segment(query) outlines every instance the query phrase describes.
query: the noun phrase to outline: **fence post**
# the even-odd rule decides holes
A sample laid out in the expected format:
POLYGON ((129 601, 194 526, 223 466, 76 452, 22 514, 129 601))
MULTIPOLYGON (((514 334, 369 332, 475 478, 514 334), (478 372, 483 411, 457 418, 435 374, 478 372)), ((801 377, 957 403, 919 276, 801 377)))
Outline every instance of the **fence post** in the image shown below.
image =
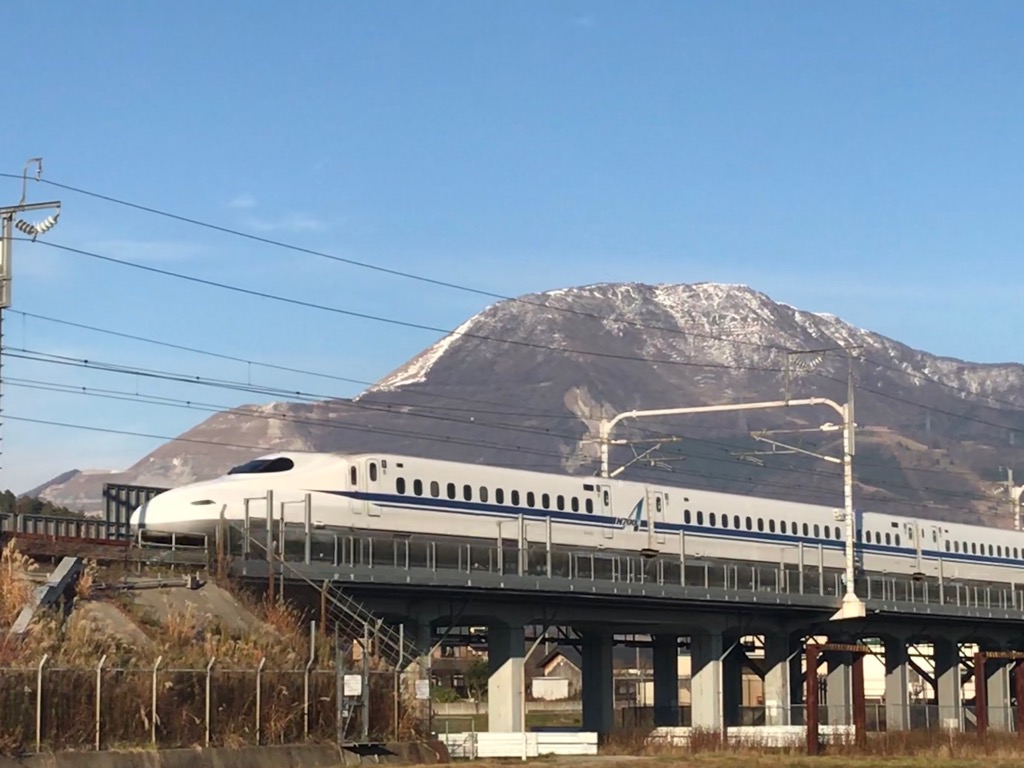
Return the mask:
POLYGON ((305 532, 304 555, 304 563, 308 565, 311 561, 312 547, 311 548, 312 526, 312 508, 311 493, 306 493, 304 497, 304 516, 305 532))
POLYGON ((211 740, 211 682, 212 670, 216 657, 212 656, 206 668, 205 689, 205 745, 209 748, 211 740))
POLYGON ((95 714, 95 747, 96 751, 100 751, 101 747, 101 729, 102 707, 102 671, 107 656, 105 653, 98 662, 96 674, 96 691, 95 714))
POLYGON ((256 743, 259 747, 262 743, 261 722, 261 688, 262 674, 266 659, 262 657, 256 671, 256 691, 255 714, 255 725, 256 743))
POLYGON ((309 659, 305 667, 304 678, 304 695, 303 706, 304 728, 304 738, 308 739, 309 734, 310 716, 310 677, 312 668, 315 662, 316 642, 316 621, 312 620, 310 624, 310 648, 309 659))
POLYGON ((41 659, 38 666, 37 671, 36 708, 36 721, 35 726, 36 734, 36 754, 41 752, 42 709, 43 689, 43 672, 44 666, 48 658, 48 654, 44 654, 41 659))
POLYGON ((158 698, 157 677, 158 670, 162 661, 162 655, 157 657, 152 672, 152 691, 151 714, 151 741, 154 747, 157 743, 157 702, 158 698))
POLYGON ((362 715, 361 719, 362 739, 364 742, 368 741, 369 729, 370 687, 369 689, 369 649, 370 641, 369 626, 367 622, 364 622, 363 629, 363 640, 361 674, 363 679, 362 696, 362 715))

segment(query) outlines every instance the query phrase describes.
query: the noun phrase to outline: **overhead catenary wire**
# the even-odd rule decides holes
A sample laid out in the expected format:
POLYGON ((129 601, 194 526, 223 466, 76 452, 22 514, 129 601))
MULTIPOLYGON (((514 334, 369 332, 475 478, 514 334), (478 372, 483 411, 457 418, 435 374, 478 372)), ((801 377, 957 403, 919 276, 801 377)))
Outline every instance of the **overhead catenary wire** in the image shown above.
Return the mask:
MULTIPOLYGON (((329 374, 266 363, 198 348, 105 329, 94 326, 28 312, 16 311, 23 316, 129 339, 160 346, 182 350, 197 354, 239 362, 261 365, 280 370, 329 378, 336 378, 329 374)), ((453 408, 431 404, 428 410, 437 410, 494 415, 554 418, 566 420, 579 420, 580 416, 571 414, 554 414, 546 411, 530 412, 514 412, 485 409, 453 408)), ((285 396, 300 400, 326 400, 333 396, 296 390, 274 389, 250 385, 245 387, 240 383, 220 380, 220 383, 255 393, 285 396)), ((975 477, 977 473, 948 469, 915 468, 909 471, 975 477)), ((185 374, 173 374, 177 379, 187 383, 217 384, 219 380, 210 380, 185 374)), ((418 405, 390 400, 381 404, 388 408, 420 408, 418 405)), ((477 398, 456 398, 461 401, 477 404, 487 404, 477 398)), ((362 397, 358 403, 353 403, 353 407, 368 405, 374 403, 362 397)), ((156 373, 150 370, 132 367, 132 373, 156 373)), ((880 464, 861 461, 857 463, 861 466, 885 466, 880 464)), ((666 434, 647 427, 651 434, 666 434)), ((84 361, 102 368, 96 361, 84 361)), ((821 374, 840 384, 838 379, 821 374)), ((494 425, 485 421, 480 423, 489 426, 494 425)), ((688 438, 701 443, 700 438, 688 438)), ((403 392, 403 396, 417 391, 403 392)), ((50 354, 35 351, 34 354, 50 354)), ((22 347, 21 352, 30 352, 22 347)), ((446 397, 442 394, 433 397, 446 397)), ((71 360, 65 356, 60 359, 71 360)), ((706 439, 702 440, 706 443, 711 443, 706 439)), ((110 367, 114 364, 103 364, 110 367)), ((878 394, 888 394, 873 391, 878 394)))
MULTIPOLYGON (((519 453, 562 459, 564 454, 505 443, 494 443, 485 440, 435 436, 391 428, 338 423, 337 421, 285 414, 268 413, 259 409, 244 408, 126 392, 35 380, 13 379, 12 385, 59 392, 103 397, 133 402, 189 408, 214 413, 232 411, 249 417, 362 433, 383 434, 411 439, 495 450, 514 450, 519 453)), ((941 496, 968 501, 990 501, 989 497, 956 492, 927 486, 919 487, 895 483, 895 487, 917 493, 925 491, 941 496)), ((800 473, 818 479, 833 480, 835 475, 831 472, 788 465, 773 465, 770 470, 800 473)), ((577 436, 520 428, 519 432, 531 433, 535 436, 575 441, 577 436)), ((694 457, 706 461, 736 464, 736 460, 702 454, 694 457)), ((702 438, 687 438, 688 442, 713 446, 731 447, 702 438)), ((765 486, 780 485, 766 480, 755 481, 765 486)), ((112 372, 132 374, 130 369, 118 369, 112 372)), ((905 503, 897 499, 884 503, 905 503)), ((503 429, 503 425, 497 425, 493 428, 503 429)), ((789 488, 792 493, 791 486, 779 486, 789 488)))
MULTIPOLYGON (((948 415, 955 418, 961 418, 994 427, 1002 430, 1019 431, 1007 426, 965 415, 939 409, 930 408, 930 410, 948 415)), ((626 320, 615 320, 621 324, 642 327, 651 330, 658 330, 687 335, 701 336, 700 332, 689 332, 685 330, 676 328, 664 328, 635 322, 626 320)), ((718 368, 716 367, 730 368, 736 370, 768 370, 777 372, 781 372, 781 369, 777 369, 761 367, 728 366, 710 365, 696 363, 688 363, 694 367, 718 368)), ((735 343, 751 343, 755 346, 779 350, 784 350, 782 346, 751 342, 743 340, 726 339, 720 336, 716 336, 704 334, 703 337, 712 338, 718 341, 729 341, 735 343)), ((925 408, 929 407, 918 403, 894 396, 884 392, 863 387, 858 388, 884 397, 888 397, 894 400, 925 408)), ((604 355, 597 353, 600 356, 604 356, 631 359, 638 359, 648 363, 654 364, 658 363, 667 364, 679 364, 681 361, 664 360, 660 360, 648 358, 636 358, 632 356, 604 355)), ((525 301, 525 303, 534 303, 542 306, 560 311, 568 311, 574 314, 578 314, 593 317, 599 319, 605 319, 591 313, 580 312, 569 308, 554 307, 547 304, 542 304, 535 302, 525 301)), ((588 354, 594 354, 581 350, 565 349, 549 347, 557 351, 583 355, 588 354)), ((516 301, 516 299, 484 291, 474 291, 486 295, 492 295, 493 297, 516 301)), ((439 285, 443 284, 462 289, 466 287, 455 284, 448 284, 443 281, 433 281, 426 279, 427 282, 434 282, 439 285)), ((504 340, 485 337, 485 340, 509 343, 517 343, 517 340, 504 340)), ((132 266, 142 266, 140 265, 133 265, 129 262, 122 262, 121 260, 111 259, 120 263, 126 263, 132 266)), ((435 329, 425 325, 424 329, 443 331, 443 329, 435 329)), ((274 243, 287 248, 289 244, 278 243, 274 243)), ((518 343, 533 346, 528 342, 518 342, 518 343)), ((82 190, 76 190, 72 190, 92 194, 82 190)), ((941 382, 936 382, 947 386, 949 385, 941 382)), ((231 290, 232 286, 224 286, 231 290)), ((977 393, 969 393, 977 397, 977 393)), ((115 201, 124 204, 124 201, 115 201)), ((386 318, 381 321, 389 321, 386 318)), ((412 277, 419 279, 416 275, 412 277)), ((153 271, 162 271, 160 270, 150 270, 153 271)), ((900 372, 907 373, 905 370, 900 372)), ((991 400, 994 398, 987 398, 991 400)))

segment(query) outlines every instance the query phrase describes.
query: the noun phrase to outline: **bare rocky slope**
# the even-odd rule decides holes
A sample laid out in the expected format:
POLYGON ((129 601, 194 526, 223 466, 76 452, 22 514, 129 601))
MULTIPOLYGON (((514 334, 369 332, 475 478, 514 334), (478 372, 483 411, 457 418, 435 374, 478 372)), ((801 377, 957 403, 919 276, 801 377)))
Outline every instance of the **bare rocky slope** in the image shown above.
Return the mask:
MULTIPOLYGON (((797 310, 748 287, 704 283, 688 285, 601 284, 546 292, 492 305, 352 400, 256 405, 216 414, 181 436, 206 443, 169 442, 119 474, 81 473, 56 479, 39 490, 43 498, 75 508, 99 509, 103 482, 123 482, 164 487, 212 477, 265 449, 404 452, 458 460, 588 474, 596 472, 596 418, 626 410, 776 399, 788 388, 793 397, 823 396, 845 402, 847 359, 842 351, 790 358, 785 351, 856 346, 857 502, 860 507, 924 516, 1008 524, 1009 505, 999 491, 1000 467, 1024 464, 1024 365, 978 364, 932 355, 851 325, 834 316, 797 310), (255 446, 252 450, 227 447, 216 442, 255 446)), ((633 463, 624 476, 667 483, 841 505, 841 486, 836 466, 801 454, 766 454, 770 445, 750 439, 753 429, 813 430, 777 437, 812 450, 838 452, 841 434, 816 429, 840 417, 825 407, 681 417, 624 424, 615 436, 650 440, 675 435, 652 454, 653 462, 633 463)), ((632 450, 619 447, 612 455, 618 461, 631 459, 632 450)))

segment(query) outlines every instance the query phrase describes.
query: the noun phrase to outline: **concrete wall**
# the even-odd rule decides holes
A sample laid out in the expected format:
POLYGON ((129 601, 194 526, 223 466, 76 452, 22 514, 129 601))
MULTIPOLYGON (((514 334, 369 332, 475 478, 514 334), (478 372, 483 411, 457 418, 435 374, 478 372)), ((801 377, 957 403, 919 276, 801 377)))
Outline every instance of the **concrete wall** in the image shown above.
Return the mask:
MULTIPOLYGON (((488 713, 487 702, 453 702, 449 703, 433 703, 433 713, 435 717, 458 716, 468 716, 488 713)), ((526 705, 528 713, 543 712, 580 712, 582 708, 582 703, 576 699, 566 701, 528 701, 526 705)))

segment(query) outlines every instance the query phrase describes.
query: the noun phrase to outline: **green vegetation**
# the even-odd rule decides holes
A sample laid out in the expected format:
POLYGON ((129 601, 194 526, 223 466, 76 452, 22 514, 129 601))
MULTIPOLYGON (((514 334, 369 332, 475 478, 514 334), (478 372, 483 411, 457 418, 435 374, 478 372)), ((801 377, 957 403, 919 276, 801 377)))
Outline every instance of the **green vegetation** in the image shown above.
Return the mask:
POLYGON ((65 507, 56 505, 37 497, 17 497, 11 490, 5 490, 0 495, 0 513, 4 514, 41 515, 59 517, 65 517, 81 519, 87 517, 84 513, 74 511, 65 507))

